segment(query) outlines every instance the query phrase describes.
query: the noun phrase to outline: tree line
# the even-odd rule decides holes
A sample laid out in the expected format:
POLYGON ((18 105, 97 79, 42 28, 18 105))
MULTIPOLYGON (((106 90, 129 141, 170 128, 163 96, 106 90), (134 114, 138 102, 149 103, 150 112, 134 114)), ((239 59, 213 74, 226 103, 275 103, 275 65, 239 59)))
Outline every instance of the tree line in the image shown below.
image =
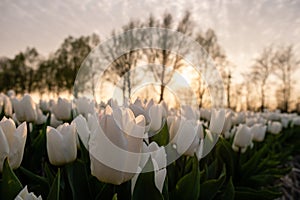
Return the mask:
MULTIPOLYGON (((255 60, 249 71, 243 75, 243 83, 234 85, 232 73, 236 68, 245 66, 237 66, 233 68, 218 40, 216 33, 211 29, 204 31, 199 29, 190 13, 186 12, 177 22, 169 12, 160 17, 149 16, 146 21, 132 20, 120 30, 113 30, 111 34, 115 36, 120 32, 128 31, 134 28, 157 27, 172 29, 191 37, 201 45, 211 58, 222 76, 225 90, 227 107, 237 109, 237 104, 244 104, 244 109, 262 111, 270 105, 267 104, 271 76, 277 80, 276 93, 277 107, 284 111, 291 111, 291 98, 295 84, 293 75, 299 64, 292 46, 284 46, 278 47, 270 46, 265 48, 255 60), (245 96, 245 102, 241 101, 241 96, 245 96)), ((56 51, 45 58, 34 48, 28 48, 11 58, 4 57, 0 58, 0 91, 5 92, 12 89, 18 94, 37 92, 41 95, 51 93, 59 94, 66 91, 72 94, 75 79, 81 64, 91 51, 95 47, 100 43, 99 35, 94 34, 75 38, 71 36, 67 37, 56 51)), ((133 34, 127 34, 127 40, 115 37, 111 45, 99 50, 106 60, 114 60, 104 74, 107 81, 117 84, 122 79, 121 88, 124 98, 132 96, 132 88, 138 84, 131 71, 142 61, 153 64, 146 69, 152 72, 155 78, 160 84, 157 94, 161 102, 165 97, 165 90, 175 72, 185 67, 184 57, 175 55, 166 48, 180 48, 183 54, 188 53, 189 49, 184 40, 169 37, 167 32, 160 35, 156 41, 152 34, 142 34, 138 32, 130 32, 133 34), (139 42, 148 43, 155 41, 166 49, 144 49, 127 52, 119 57, 116 51, 123 48, 137 46, 139 42), (158 69, 155 64, 162 66, 158 69)), ((207 98, 213 90, 208 90, 206 81, 200 76, 193 80, 193 89, 197 97, 199 107, 207 106, 207 98)), ((91 85, 84 85, 78 90, 91 90, 94 96, 97 92, 95 86, 97 79, 97 71, 92 71, 87 74, 88 79, 96 79, 91 85)), ((206 69, 207 62, 203 62, 202 74, 206 69)), ((75 91, 75 95, 80 91, 75 91)))

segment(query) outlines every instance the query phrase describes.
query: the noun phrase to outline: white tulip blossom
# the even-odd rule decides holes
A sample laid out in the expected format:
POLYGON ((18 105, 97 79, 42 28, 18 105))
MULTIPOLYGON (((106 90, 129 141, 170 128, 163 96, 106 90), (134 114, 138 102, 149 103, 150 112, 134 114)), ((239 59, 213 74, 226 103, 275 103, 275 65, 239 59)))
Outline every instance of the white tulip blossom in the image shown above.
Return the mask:
POLYGON ((252 140, 252 135, 250 129, 247 125, 243 124, 240 124, 237 129, 237 131, 234 138, 233 142, 232 147, 234 151, 241 151, 243 153, 245 152, 248 146, 252 146, 253 145, 252 140))
POLYGON ((29 193, 26 185, 19 193, 15 198, 15 200, 42 200, 42 197, 40 196, 36 197, 38 196, 34 196, 36 195, 32 192, 29 193))
POLYGON ((226 114, 224 109, 216 110, 217 109, 212 109, 211 114, 211 118, 210 122, 209 129, 213 134, 220 134, 222 131, 224 126, 225 120, 225 114, 226 114))
POLYGON ((300 117, 296 116, 298 117, 294 117, 292 120, 293 125, 298 126, 300 126, 300 117))
POLYGON ((273 134, 279 134, 281 132, 282 128, 282 124, 280 122, 274 121, 276 122, 269 122, 268 125, 268 132, 272 133, 273 134))
POLYGON ((196 154, 198 147, 199 149, 200 141, 204 136, 202 124, 199 120, 188 120, 183 117, 172 117, 168 120, 169 122, 169 127, 170 143, 175 144, 177 153, 182 155, 193 156, 195 152, 196 154))
POLYGON ((27 94, 26 93, 20 101, 17 99, 16 98, 12 99, 13 106, 14 112, 15 110, 16 117, 18 120, 18 121, 22 122, 26 121, 27 122, 35 122, 37 118, 36 107, 36 105, 33 100, 31 96, 27 94))
POLYGON ((132 111, 128 108, 120 108, 118 107, 112 108, 108 105, 99 120, 95 116, 91 116, 87 121, 82 118, 84 117, 79 117, 74 120, 80 137, 83 142, 89 150, 91 163, 91 173, 101 181, 118 185, 131 179, 138 170, 142 148, 143 140, 145 132, 145 118, 141 115, 135 117, 132 111))
POLYGON ((71 102, 70 102, 66 99, 60 98, 59 96, 57 103, 52 106, 52 111, 56 118, 57 119, 63 121, 67 121, 71 119, 72 106, 71 102))
POLYGON ((90 114, 96 113, 95 112, 95 103, 94 101, 89 99, 85 97, 81 97, 77 99, 76 98, 75 103, 78 114, 80 114, 87 118, 89 113, 90 114))
POLYGON ((76 131, 75 124, 67 125, 69 124, 65 123, 64 124, 57 127, 57 129, 53 128, 49 126, 47 128, 47 151, 50 163, 56 166, 60 166, 72 162, 76 159, 77 155, 77 142, 76 144, 77 136, 76 131))
POLYGON ((262 142, 264 140, 267 128, 267 126, 265 125, 260 124, 257 124, 253 125, 250 129, 252 136, 253 141, 260 142, 262 142))
POLYGON ((15 169, 19 167, 22 161, 23 157, 26 140, 27 134, 27 127, 25 122, 23 122, 17 129, 14 122, 12 119, 8 119, 4 117, 1 121, 0 124, 0 172, 2 172, 3 163, 6 157, 8 157, 9 165, 10 163, 11 168, 15 169))
POLYGON ((164 147, 159 147, 156 142, 152 142, 147 146, 144 142, 143 145, 143 149, 142 153, 143 153, 141 161, 139 167, 139 173, 136 174, 132 179, 131 186, 132 192, 132 194, 138 177, 140 172, 141 172, 144 167, 149 159, 150 157, 153 164, 154 177, 154 181, 156 186, 158 190, 162 193, 163 187, 167 172, 166 168, 167 162, 167 156, 164 147))
POLYGON ((12 105, 11 101, 9 97, 2 93, 0 93, 0 115, 3 112, 5 116, 10 117, 12 117, 12 105))

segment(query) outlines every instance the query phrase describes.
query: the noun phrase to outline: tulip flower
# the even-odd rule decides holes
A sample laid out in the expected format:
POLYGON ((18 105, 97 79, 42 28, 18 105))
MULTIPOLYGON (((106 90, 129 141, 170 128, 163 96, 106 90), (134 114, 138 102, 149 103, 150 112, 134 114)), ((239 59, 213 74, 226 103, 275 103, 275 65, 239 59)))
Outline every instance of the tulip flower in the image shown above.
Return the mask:
POLYGON ((234 151, 241 151, 243 153, 245 152, 248 146, 252 146, 252 135, 250 131, 250 129, 247 125, 241 124, 240 124, 235 135, 233 142, 232 147, 234 151))
POLYGON ((4 117, 1 121, 0 124, 0 172, 2 172, 3 162, 7 156, 11 167, 14 169, 18 168, 22 162, 25 145, 26 141, 27 131, 26 123, 25 122, 21 124, 17 129, 14 122, 12 119, 8 119, 4 117))
POLYGON ((95 111, 95 102, 85 97, 82 97, 77 99, 76 98, 75 103, 78 114, 80 114, 87 118, 88 116, 88 114, 93 114, 95 111))
POLYGON ((280 122, 274 121, 276 122, 269 122, 268 127, 268 132, 272 133, 273 134, 277 134, 281 132, 282 128, 282 124, 280 122))
POLYGON ((33 192, 31 192, 29 193, 26 185, 15 198, 15 200, 42 200, 42 197, 40 196, 36 197, 33 192))
POLYGON ((300 117, 294 117, 292 120, 293 125, 300 126, 300 117))
POLYGON ((51 113, 50 122, 50 126, 56 128, 60 125, 64 124, 63 123, 63 122, 56 119, 55 115, 51 113))
POLYGON ((170 142, 176 145, 176 149, 179 154, 181 154, 189 156, 193 156, 199 146, 200 139, 203 139, 204 135, 203 131, 202 124, 198 119, 198 121, 192 120, 188 120, 184 118, 175 117, 172 122, 170 122, 169 132, 170 136, 170 142))
POLYGON ((36 110, 36 106, 31 96, 27 94, 26 93, 20 101, 15 98, 16 99, 12 99, 13 106, 14 112, 15 110, 16 117, 18 120, 18 121, 22 122, 26 121, 27 122, 35 122, 37 118, 36 110))
POLYGON ((186 105, 183 105, 181 108, 181 116, 182 116, 189 120, 199 120, 200 118, 200 113, 199 111, 194 109, 190 106, 186 105))
POLYGON ((200 116, 201 118, 206 120, 209 121, 210 121, 211 117, 211 111, 207 109, 201 108, 200 111, 200 116))
POLYGON ((260 124, 256 124, 252 126, 250 130, 253 138, 253 141, 262 142, 264 140, 266 132, 267 126, 265 125, 260 124))
POLYGON ((158 190, 162 193, 164 183, 167 171, 166 170, 167 160, 167 156, 164 147, 159 147, 156 142, 151 142, 148 147, 144 142, 143 145, 143 159, 141 159, 141 160, 138 172, 132 179, 131 186, 132 190, 132 194, 136 183, 136 182, 140 172, 141 172, 149 158, 150 157, 153 164, 154 177, 154 181, 156 186, 158 190))
POLYGON ((46 113, 46 112, 50 112, 51 109, 50 102, 44 100, 40 100, 39 103, 39 107, 42 111, 46 113))
POLYGON ((161 104, 154 104, 149 108, 148 113, 151 121, 150 122, 150 127, 149 131, 154 132, 156 132, 162 128, 164 120, 163 120, 166 116, 166 112, 164 108, 161 104))
POLYGON ((74 161, 76 159, 77 155, 77 147, 76 140, 77 136, 76 133, 75 124, 68 125, 66 122, 65 124, 58 126, 57 129, 53 128, 49 126, 47 128, 47 150, 50 163, 56 166, 60 166, 74 161))
POLYGON ((59 98, 57 103, 52 106, 52 111, 56 118, 57 119, 63 121, 67 121, 71 119, 72 104, 66 99, 60 98, 59 98))
POLYGON ((89 149, 88 144, 91 133, 95 131, 98 125, 97 122, 98 124, 97 118, 95 114, 92 115, 90 114, 89 113, 87 119, 81 115, 77 116, 73 121, 76 125, 77 132, 82 142, 86 149, 89 149))
POLYGON ((224 138, 229 138, 231 136, 230 132, 232 125, 232 114, 231 112, 227 112, 226 115, 224 125, 222 130, 222 134, 226 137, 224 138))
POLYGON ((92 128, 88 143, 88 149, 90 153, 91 167, 91 173, 101 181, 118 185, 131 179, 137 171, 140 160, 140 154, 142 150, 143 139, 145 131, 145 119, 142 115, 135 117, 132 111, 128 108, 120 108, 116 107, 113 109, 109 106, 107 106, 105 111, 98 123, 98 120, 93 123, 96 127, 92 128))
POLYGON ((281 119, 281 123, 283 127, 284 128, 288 128, 289 122, 290 120, 288 116, 282 116, 281 119))
POLYGON ((210 124, 209 129, 213 134, 220 134, 222 131, 224 126, 225 120, 225 110, 223 109, 218 110, 214 109, 212 109, 211 116, 210 124))
POLYGON ((5 116, 10 117, 12 116, 12 105, 11 101, 8 96, 4 95, 5 94, 0 93, 0 115, 3 112, 5 116))
POLYGON ((42 113, 42 111, 38 106, 37 104, 36 106, 36 113, 37 117, 35 123, 38 125, 43 124, 47 121, 47 117, 42 113))

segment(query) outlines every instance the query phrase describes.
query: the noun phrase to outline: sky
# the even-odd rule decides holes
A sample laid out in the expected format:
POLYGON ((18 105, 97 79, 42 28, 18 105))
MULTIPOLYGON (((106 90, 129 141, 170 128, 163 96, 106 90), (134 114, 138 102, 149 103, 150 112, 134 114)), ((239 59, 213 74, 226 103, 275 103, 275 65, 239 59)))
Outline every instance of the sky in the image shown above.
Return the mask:
POLYGON ((135 19, 146 20, 152 12, 156 16, 162 16, 163 13, 170 12, 175 18, 180 19, 186 10, 190 11, 197 26, 204 31, 210 28, 214 29, 218 37, 219 42, 223 48, 229 60, 240 72, 252 65, 255 57, 267 46, 271 44, 278 45, 286 45, 293 44, 298 56, 300 51, 300 0, 255 0, 251 1, 247 0, 147 0, 96 0, 67 0, 63 1, 57 0, 48 1, 42 0, 17 0, 13 1, 9 0, 0 0, 0 57, 5 56, 12 57, 17 53, 23 50, 28 46, 35 47, 42 55, 47 56, 49 53, 54 52, 68 35, 76 36, 87 35, 94 33, 100 34, 100 39, 109 38, 112 29, 119 29, 131 19, 135 19))

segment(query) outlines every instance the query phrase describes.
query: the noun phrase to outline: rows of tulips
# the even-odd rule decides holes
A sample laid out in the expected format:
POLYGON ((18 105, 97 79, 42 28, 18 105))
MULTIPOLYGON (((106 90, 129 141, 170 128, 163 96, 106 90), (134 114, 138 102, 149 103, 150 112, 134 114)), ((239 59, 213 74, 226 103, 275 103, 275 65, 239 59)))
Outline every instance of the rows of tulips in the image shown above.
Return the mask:
POLYGON ((179 109, 170 108, 163 102, 157 104, 153 100, 129 102, 119 107, 114 100, 99 104, 84 97, 71 101, 60 98, 56 101, 41 101, 36 104, 28 93, 18 100, 13 93, 0 94, 0 199, 192 199, 272 199, 282 196, 280 178, 291 170, 286 163, 300 150, 300 117, 296 114, 291 114, 266 111, 262 113, 246 112, 236 112, 226 109, 194 109, 189 106, 183 106, 179 109), (124 151, 114 152, 107 144, 109 140, 124 151), (129 152, 138 153, 139 157, 131 157, 129 152), (214 146, 214 138, 219 139, 214 146))

